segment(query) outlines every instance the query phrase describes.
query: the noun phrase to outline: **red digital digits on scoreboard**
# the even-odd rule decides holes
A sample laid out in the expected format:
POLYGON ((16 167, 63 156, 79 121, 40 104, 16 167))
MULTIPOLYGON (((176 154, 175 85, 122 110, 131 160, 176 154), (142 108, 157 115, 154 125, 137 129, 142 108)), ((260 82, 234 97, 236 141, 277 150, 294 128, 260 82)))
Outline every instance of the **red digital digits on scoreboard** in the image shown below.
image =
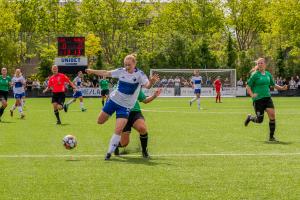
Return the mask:
POLYGON ((85 38, 83 37, 59 37, 57 38, 58 46, 58 56, 84 56, 85 54, 85 38))

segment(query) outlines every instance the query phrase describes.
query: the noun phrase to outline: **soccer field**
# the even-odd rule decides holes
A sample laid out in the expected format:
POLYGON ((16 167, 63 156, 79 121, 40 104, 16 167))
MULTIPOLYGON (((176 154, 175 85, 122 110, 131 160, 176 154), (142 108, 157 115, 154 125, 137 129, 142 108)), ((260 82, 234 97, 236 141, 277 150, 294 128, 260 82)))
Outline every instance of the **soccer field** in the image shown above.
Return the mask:
MULTIPOLYGON (((138 134, 134 131, 131 136, 131 143, 124 151, 125 155, 118 157, 113 156, 110 161, 104 161, 104 156, 107 150, 109 141, 114 129, 115 116, 104 125, 95 124, 98 114, 102 106, 98 98, 85 99, 85 104, 88 110, 82 114, 79 109, 79 103, 72 104, 68 113, 61 112, 62 126, 55 125, 56 120, 49 99, 26 99, 26 120, 20 120, 17 111, 12 119, 7 109, 0 124, 0 199, 149 199, 273 199, 300 199, 300 122, 300 98, 273 98, 276 110, 277 120, 276 138, 281 141, 277 143, 268 143, 268 120, 266 115, 262 125, 250 123, 248 127, 244 127, 243 123, 247 113, 253 113, 251 98, 225 98, 222 104, 215 104, 213 98, 204 98, 201 102, 202 110, 198 111, 195 103, 191 108, 186 98, 160 98, 149 104, 142 106, 149 130, 149 151, 151 159, 143 159, 140 154, 138 134), (63 149, 62 138, 68 134, 72 134, 77 137, 78 145, 76 149, 70 151, 63 149)), ((9 99, 9 108, 12 104, 14 99, 9 99)))

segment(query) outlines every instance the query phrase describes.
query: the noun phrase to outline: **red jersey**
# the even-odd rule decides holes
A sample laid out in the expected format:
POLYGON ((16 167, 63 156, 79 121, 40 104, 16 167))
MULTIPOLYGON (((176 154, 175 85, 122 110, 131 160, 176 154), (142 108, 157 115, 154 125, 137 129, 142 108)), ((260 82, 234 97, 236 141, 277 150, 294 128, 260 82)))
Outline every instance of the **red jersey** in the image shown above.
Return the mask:
POLYGON ((216 90, 220 90, 222 85, 221 81, 220 80, 216 80, 214 83, 215 88, 216 90))
POLYGON ((51 88, 52 88, 52 92, 54 93, 61 92, 65 92, 65 83, 69 83, 70 81, 70 79, 65 75, 61 73, 57 73, 59 74, 53 75, 51 76, 48 82, 48 87, 51 88))

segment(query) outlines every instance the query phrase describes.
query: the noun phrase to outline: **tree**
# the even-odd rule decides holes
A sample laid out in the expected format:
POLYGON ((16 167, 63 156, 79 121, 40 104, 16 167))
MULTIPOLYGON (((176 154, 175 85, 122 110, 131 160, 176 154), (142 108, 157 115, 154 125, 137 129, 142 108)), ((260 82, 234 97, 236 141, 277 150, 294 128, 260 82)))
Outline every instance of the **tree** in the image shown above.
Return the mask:
POLYGON ((85 48, 85 55, 87 56, 89 63, 90 66, 94 66, 96 59, 97 56, 102 49, 101 46, 100 38, 95 36, 95 35, 91 33, 86 36, 85 48))
POLYGON ((229 34, 228 37, 227 45, 226 49, 227 61, 227 68, 234 69, 236 68, 236 64, 237 56, 236 51, 234 45, 234 43, 232 39, 231 34, 229 34))

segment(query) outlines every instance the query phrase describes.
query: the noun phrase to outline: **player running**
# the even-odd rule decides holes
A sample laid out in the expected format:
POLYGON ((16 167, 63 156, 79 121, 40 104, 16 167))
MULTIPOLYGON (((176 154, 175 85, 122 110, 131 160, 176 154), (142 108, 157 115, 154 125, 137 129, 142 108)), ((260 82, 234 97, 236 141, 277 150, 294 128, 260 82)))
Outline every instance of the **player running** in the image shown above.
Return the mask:
POLYGON ((10 110, 10 114, 12 118, 13 117, 13 113, 16 108, 18 108, 19 114, 20 112, 21 119, 24 119, 25 115, 23 112, 23 106, 22 99, 25 95, 25 91, 26 81, 24 77, 23 77, 20 69, 17 69, 16 68, 14 77, 12 78, 12 82, 14 97, 16 100, 15 104, 14 104, 10 110))
MULTIPOLYGON (((148 134, 147 127, 145 121, 145 119, 143 115, 140 107, 139 102, 142 102, 146 104, 151 102, 152 101, 160 95, 162 89, 161 88, 156 90, 152 96, 148 97, 147 98, 142 89, 139 93, 138 98, 134 106, 130 111, 129 118, 128 116, 128 121, 121 135, 121 140, 119 144, 119 147, 125 147, 129 144, 129 140, 132 126, 136 131, 138 131, 140 135, 140 139, 142 150, 142 155, 145 159, 149 157, 147 146, 148 146, 148 134)), ((115 155, 119 155, 119 149, 118 146, 115 150, 115 155)))
POLYGON ((150 89, 159 79, 158 75, 154 75, 149 81, 146 75, 140 70, 136 68, 136 59, 134 55, 127 55, 124 59, 124 65, 125 67, 110 71, 102 70, 96 70, 88 69, 86 70, 88 74, 95 74, 101 76, 116 78, 118 79, 118 84, 117 88, 111 93, 109 99, 104 106, 98 118, 98 124, 104 124, 115 111, 116 113, 116 119, 115 132, 112 136, 110 142, 108 151, 105 157, 105 160, 109 160, 112 153, 118 145, 120 141, 122 132, 128 120, 129 114, 130 109, 133 108, 138 96, 141 86, 150 89))
POLYGON ((244 123, 247 127, 250 121, 257 123, 262 123, 264 118, 264 112, 266 111, 268 115, 269 119, 269 131, 270 129, 269 137, 269 141, 273 142, 277 141, 274 136, 276 124, 275 123, 275 114, 274 105, 270 93, 270 87, 274 87, 278 90, 287 90, 287 85, 282 87, 275 84, 272 76, 270 72, 266 70, 265 58, 259 58, 257 61, 257 70, 253 71, 247 83, 246 87, 248 94, 252 97, 254 109, 257 116, 252 116, 249 113, 244 123))
POLYGON ((80 108, 82 112, 86 112, 84 111, 88 110, 84 107, 83 98, 82 90, 81 90, 83 83, 83 75, 82 71, 79 71, 78 74, 73 81, 73 82, 77 87, 77 91, 73 93, 73 98, 66 103, 63 108, 64 108, 64 111, 67 112, 70 104, 71 104, 77 100, 79 97, 80 103, 80 108))
POLYGON ((220 80, 220 76, 219 75, 215 81, 214 80, 214 85, 216 93, 216 104, 219 100, 219 103, 221 103, 221 92, 222 84, 220 80))
POLYGON ((200 99, 201 91, 202 77, 200 75, 200 71, 198 70, 194 70, 194 75, 191 80, 192 86, 193 90, 194 88, 194 94, 197 96, 195 97, 191 100, 189 101, 191 107, 192 105, 192 103, 197 100, 198 110, 200 110, 200 99))
POLYGON ((106 100, 109 96, 109 82, 104 75, 103 78, 99 81, 99 85, 101 90, 102 106, 104 106, 105 99, 106 100))
POLYGON ((53 75, 50 78, 48 82, 48 86, 44 89, 43 93, 45 93, 49 90, 52 90, 52 103, 55 115, 57 120, 57 124, 61 124, 61 122, 59 114, 59 110, 62 110, 65 99, 65 83, 67 83, 74 89, 74 93, 76 91, 76 87, 70 80, 67 76, 61 73, 58 73, 58 67, 55 65, 52 66, 52 71, 53 75))
POLYGON ((7 70, 6 68, 2 68, 1 70, 0 81, 0 99, 1 103, 0 114, 0 121, 1 123, 1 118, 7 106, 8 93, 11 83, 11 77, 7 75, 7 70))

